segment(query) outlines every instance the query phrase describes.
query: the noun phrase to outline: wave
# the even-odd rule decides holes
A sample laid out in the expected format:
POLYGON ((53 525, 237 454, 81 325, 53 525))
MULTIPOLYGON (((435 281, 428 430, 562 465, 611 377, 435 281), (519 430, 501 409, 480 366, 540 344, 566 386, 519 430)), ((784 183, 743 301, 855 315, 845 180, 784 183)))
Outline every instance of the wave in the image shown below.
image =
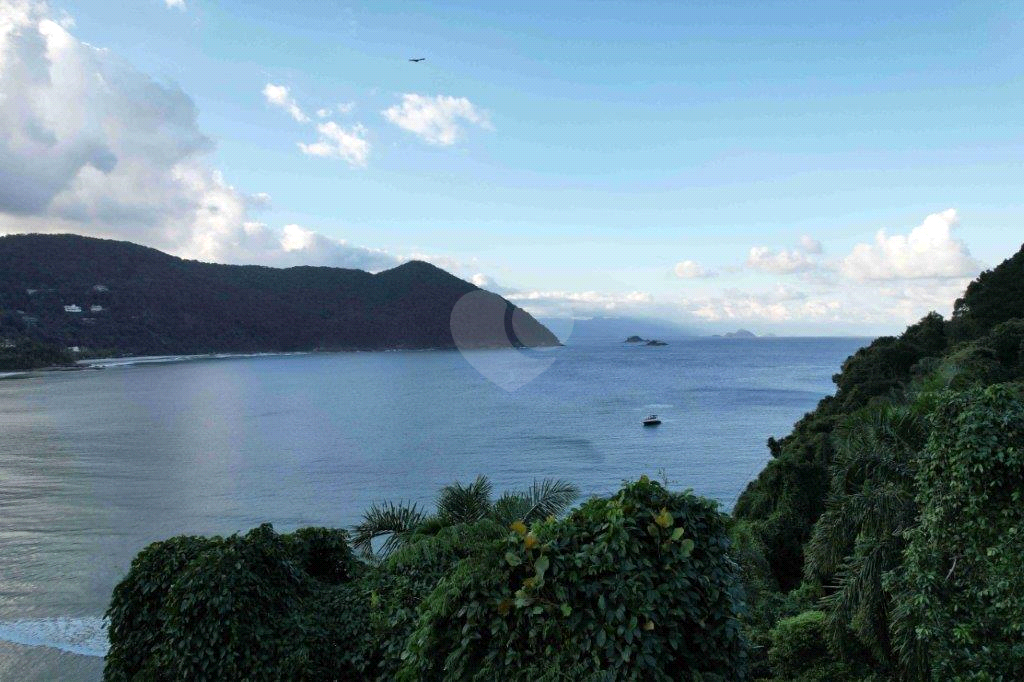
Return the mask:
POLYGON ((186 355, 141 356, 84 360, 77 364, 90 368, 98 369, 109 368, 129 367, 148 364, 158 364, 218 359, 266 357, 283 357, 309 354, 305 351, 296 352, 271 352, 249 353, 221 353, 186 355))
POLYGON ((27 646, 40 646, 80 655, 96 657, 104 657, 109 647, 106 621, 100 617, 58 617, 54 618, 25 619, 0 621, 0 641, 27 646))

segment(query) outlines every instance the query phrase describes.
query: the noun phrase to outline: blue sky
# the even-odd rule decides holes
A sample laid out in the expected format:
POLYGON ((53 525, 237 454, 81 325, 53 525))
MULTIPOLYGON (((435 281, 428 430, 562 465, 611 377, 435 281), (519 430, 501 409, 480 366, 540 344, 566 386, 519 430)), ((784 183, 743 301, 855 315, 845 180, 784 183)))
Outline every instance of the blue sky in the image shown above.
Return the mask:
MULTIPOLYGON (((20 77, 16 58, 0 62, 0 90, 38 93, 32 101, 77 101, 89 125, 58 120, 51 106, 8 112, 8 119, 79 141, 63 149, 102 148, 118 163, 84 161, 78 176, 59 157, 36 172, 63 172, 46 206, 0 205, 0 231, 63 230, 132 239, 187 256, 234 262, 339 264, 375 269, 418 256, 493 288, 541 315, 652 315, 721 330, 743 326, 779 333, 894 332, 934 307, 944 313, 970 277, 1014 253, 1024 239, 1021 191, 1024 107, 1024 6, 1019 3, 519 3, 500 10, 489 3, 381 2, 347 5, 321 2, 63 1, 45 7, 23 0, 0 0, 8 15, 7 51, 38 29, 51 47, 38 63, 61 76, 44 85, 20 77), (92 72, 103 72, 104 91, 96 95, 92 72), (37 28, 50 20, 63 29, 37 28)), ((8 134, 7 147, 40 157, 31 135, 8 134)), ((17 170, 0 164, 0 182, 18 184, 17 170)))

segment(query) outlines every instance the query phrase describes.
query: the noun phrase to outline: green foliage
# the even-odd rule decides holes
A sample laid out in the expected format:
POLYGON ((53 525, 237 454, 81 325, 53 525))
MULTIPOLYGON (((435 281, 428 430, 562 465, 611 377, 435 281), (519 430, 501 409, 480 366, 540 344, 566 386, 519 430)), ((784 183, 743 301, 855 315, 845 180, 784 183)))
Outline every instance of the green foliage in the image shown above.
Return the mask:
POLYGON ((375 504, 365 513, 361 522, 354 527, 353 546, 370 560, 386 557, 398 548, 421 535, 434 535, 446 527, 489 519, 503 526, 519 521, 529 523, 541 518, 563 513, 579 495, 579 488, 565 481, 550 479, 535 481, 527 491, 505 493, 496 502, 491 499, 493 488, 487 477, 480 476, 468 486, 457 482, 442 488, 438 496, 436 514, 429 515, 415 506, 391 503, 375 504), (374 542, 384 538, 380 547, 374 550, 374 542))
MULTIPOLYGON (((671 492, 645 478, 624 487, 614 498, 590 500, 566 518, 535 519, 530 528, 520 519, 507 528, 490 517, 438 527, 434 534, 413 533, 383 560, 369 564, 354 560, 343 532, 310 528, 279 536, 266 524, 243 536, 173 539, 145 548, 117 588, 109 611, 111 647, 104 676, 109 680, 243 679, 254 680, 342 679, 347 680, 735 680, 744 678, 745 654, 738 619, 741 594, 722 515, 707 500, 671 492)), ((565 486, 537 485, 522 500, 543 501, 565 486)))
POLYGON ((688 494, 672 493, 645 478, 624 487, 613 499, 591 499, 565 519, 513 524, 513 533, 460 561, 421 604, 416 630, 412 633, 399 680, 583 679, 603 673, 617 680, 742 679, 745 667, 738 615, 742 597, 735 565, 729 557, 724 519, 711 503, 688 494))
POLYGON ((921 679, 960 680, 1015 680, 1024 678, 1024 571, 1020 565, 1024 550, 1024 509, 1021 486, 1024 477, 1024 388, 1009 383, 945 396, 932 418, 932 433, 916 476, 921 522, 906 534, 908 544, 902 566, 888 574, 889 588, 897 593, 893 630, 905 670, 921 679))
POLYGON ((770 665, 777 679, 793 682, 838 682, 855 679, 848 667, 834 659, 826 644, 825 629, 825 613, 815 610, 808 610, 794 616, 780 620, 770 633, 771 647, 768 654, 770 665))
POLYGON ((916 522, 914 478, 918 455, 928 436, 923 418, 910 407, 880 405, 862 409, 846 419, 836 431, 837 454, 833 466, 833 479, 828 508, 816 524, 808 545, 805 573, 808 579, 829 585, 831 593, 825 598, 826 630, 838 648, 848 633, 853 633, 881 669, 891 669, 896 660, 889 639, 889 615, 892 597, 883 587, 883 575, 899 565, 904 547, 903 532, 916 522))
POLYGON ((184 568, 211 546, 219 542, 218 538, 179 536, 147 546, 133 561, 129 573, 113 590, 111 605, 105 616, 110 620, 108 634, 111 645, 106 658, 106 680, 156 679, 158 670, 152 654, 164 645, 166 638, 164 628, 170 614, 165 608, 170 589, 184 568))
POLYGON ((492 546, 508 533, 508 529, 487 518, 475 523, 442 527, 433 535, 418 534, 413 536, 369 572, 364 584, 372 604, 371 621, 371 637, 377 644, 372 678, 369 674, 366 679, 394 680, 406 654, 407 642, 420 617, 421 603, 433 593, 443 579, 455 569, 459 562, 492 546))
POLYGON ((365 632, 368 628, 368 611, 359 608, 363 595, 353 593, 347 582, 361 569, 353 560, 342 531, 308 529, 282 537, 265 524, 243 536, 204 538, 180 537, 149 546, 136 558, 127 577, 116 587, 108 613, 110 646, 105 669, 106 680, 354 679, 366 664, 365 632), (336 622, 333 609, 345 605, 346 617, 336 622))
POLYGON ((770 439, 769 444, 773 458, 739 498, 734 511, 735 516, 749 521, 759 534, 766 548, 766 554, 774 579, 782 590, 787 591, 800 584, 804 561, 804 546, 810 539, 813 526, 824 511, 830 488, 831 468, 835 455, 832 433, 845 416, 869 404, 897 399, 902 391, 912 380, 925 359, 940 356, 948 343, 942 317, 932 312, 898 337, 881 337, 846 360, 840 373, 832 377, 837 387, 836 395, 822 400, 815 410, 797 422, 791 434, 780 440, 770 439))
POLYGON ((957 300, 954 307, 951 326, 953 336, 958 340, 972 339, 982 336, 999 324, 1015 318, 1024 318, 1024 247, 1021 250, 995 268, 984 272, 968 286, 962 298, 957 300))
POLYGON ((53 345, 41 343, 31 340, 22 340, 11 347, 0 347, 0 371, 13 371, 26 370, 43 367, 73 365, 74 361, 70 354, 53 345))

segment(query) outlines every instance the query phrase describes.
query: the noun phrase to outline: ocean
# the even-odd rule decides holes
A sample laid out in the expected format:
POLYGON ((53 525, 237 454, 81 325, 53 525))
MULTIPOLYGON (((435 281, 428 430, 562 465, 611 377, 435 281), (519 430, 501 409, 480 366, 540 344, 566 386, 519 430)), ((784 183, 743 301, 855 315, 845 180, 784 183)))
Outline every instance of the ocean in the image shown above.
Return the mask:
POLYGON ((133 556, 148 543, 179 534, 230 534, 269 521, 281 532, 308 525, 350 526, 370 504, 385 500, 414 502, 429 508, 439 487, 487 474, 497 491, 527 487, 535 479, 554 476, 575 482, 586 496, 613 493, 622 482, 644 474, 719 501, 726 511, 767 460, 766 438, 787 434, 794 422, 834 389, 830 378, 866 338, 690 338, 655 347, 593 340, 540 351, 445 351, 271 355, 240 357, 131 359, 106 362, 102 369, 9 376, 0 380, 0 679, 99 679, 106 645, 102 619, 113 586, 126 572, 133 556), (663 424, 646 428, 639 423, 650 413, 658 414, 663 424))

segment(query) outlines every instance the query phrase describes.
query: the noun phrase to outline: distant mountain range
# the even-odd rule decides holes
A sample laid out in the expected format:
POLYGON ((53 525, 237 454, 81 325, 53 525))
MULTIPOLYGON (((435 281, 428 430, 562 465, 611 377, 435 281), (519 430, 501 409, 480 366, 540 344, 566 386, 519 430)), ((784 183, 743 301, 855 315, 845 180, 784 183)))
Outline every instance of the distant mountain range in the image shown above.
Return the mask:
POLYGON ((464 295, 474 292, 475 304, 459 311, 458 347, 558 346, 558 340, 545 326, 511 303, 427 263, 415 260, 377 274, 351 269, 323 267, 279 268, 214 264, 185 260, 133 243, 67 235, 15 235, 0 237, 0 347, 32 342, 64 348, 79 347, 83 352, 132 355, 324 350, 455 348, 451 314, 464 295))

